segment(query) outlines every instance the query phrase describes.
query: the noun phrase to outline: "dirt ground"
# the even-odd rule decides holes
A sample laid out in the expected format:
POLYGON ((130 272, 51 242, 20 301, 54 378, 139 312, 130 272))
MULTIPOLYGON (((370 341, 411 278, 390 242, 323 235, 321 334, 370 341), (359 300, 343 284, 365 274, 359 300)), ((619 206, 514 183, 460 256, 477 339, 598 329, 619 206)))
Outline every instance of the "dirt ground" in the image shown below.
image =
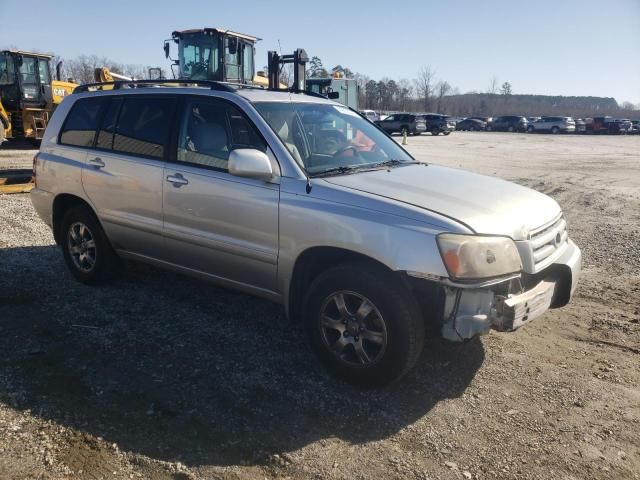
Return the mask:
MULTIPOLYGON (((462 346, 429 339, 419 365, 397 384, 379 391, 358 390, 332 379, 317 364, 303 342, 286 321, 280 308, 264 301, 142 265, 131 265, 123 276, 109 287, 89 288, 72 280, 47 228, 34 214, 28 195, 0 196, 0 479, 261 479, 265 478, 424 479, 640 479, 640 137, 568 136, 457 132, 447 137, 409 137, 409 149, 420 160, 460 167, 513 180, 553 196, 564 209, 570 235, 584 251, 584 271, 576 297, 569 306, 552 312, 514 333, 492 333, 462 346)), ((15 152, 6 158, 30 160, 34 152, 15 152)))

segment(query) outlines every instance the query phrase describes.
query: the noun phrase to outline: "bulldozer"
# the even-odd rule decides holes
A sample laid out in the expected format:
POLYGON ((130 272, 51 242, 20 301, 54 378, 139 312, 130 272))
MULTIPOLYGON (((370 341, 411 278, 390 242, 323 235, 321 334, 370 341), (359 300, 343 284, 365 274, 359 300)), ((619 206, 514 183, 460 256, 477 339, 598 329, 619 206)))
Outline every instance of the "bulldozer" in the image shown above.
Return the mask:
POLYGON ((56 80, 52 79, 51 64, 52 55, 16 50, 2 50, 0 54, 0 143, 5 139, 25 139, 36 142, 42 138, 51 113, 67 94, 71 94, 77 85, 73 82, 67 82, 60 80, 60 72, 61 62, 56 67, 56 80))

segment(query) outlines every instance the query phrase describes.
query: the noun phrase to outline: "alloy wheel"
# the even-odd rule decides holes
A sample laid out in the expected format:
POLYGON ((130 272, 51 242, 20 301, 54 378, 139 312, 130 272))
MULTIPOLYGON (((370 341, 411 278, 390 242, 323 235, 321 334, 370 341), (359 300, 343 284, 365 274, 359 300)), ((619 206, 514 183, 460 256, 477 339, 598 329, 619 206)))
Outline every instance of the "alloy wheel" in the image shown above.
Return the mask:
POLYGON ((319 321, 323 342, 334 357, 349 366, 369 366, 379 361, 384 354, 387 347, 388 339, 386 324, 378 308, 368 299, 359 293, 348 291, 337 291, 328 296, 323 303, 320 310, 319 321))
POLYGON ((94 236, 88 227, 83 222, 74 222, 69 228, 67 239, 67 244, 70 256, 76 268, 84 272, 90 272, 94 268, 96 260, 96 246, 94 236))

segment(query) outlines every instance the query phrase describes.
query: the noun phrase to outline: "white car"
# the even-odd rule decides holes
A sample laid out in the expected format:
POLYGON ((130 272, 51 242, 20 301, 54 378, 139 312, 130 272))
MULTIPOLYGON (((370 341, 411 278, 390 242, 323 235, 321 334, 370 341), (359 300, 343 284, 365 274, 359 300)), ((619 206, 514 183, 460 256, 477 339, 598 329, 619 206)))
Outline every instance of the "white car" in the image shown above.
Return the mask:
POLYGON ((574 133, 576 130, 576 123, 572 117, 543 117, 529 124, 527 130, 530 133, 536 132, 559 133, 561 132, 566 133, 574 133))

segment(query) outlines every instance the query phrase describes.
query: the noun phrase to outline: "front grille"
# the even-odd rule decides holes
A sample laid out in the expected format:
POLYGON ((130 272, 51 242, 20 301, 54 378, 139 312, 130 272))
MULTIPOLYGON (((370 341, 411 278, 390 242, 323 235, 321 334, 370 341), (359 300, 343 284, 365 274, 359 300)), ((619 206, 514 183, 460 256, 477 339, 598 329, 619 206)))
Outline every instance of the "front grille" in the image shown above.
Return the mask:
POLYGON ((566 244, 568 239, 568 235, 566 231, 566 220, 561 216, 551 224, 533 231, 530 236, 529 244, 533 266, 533 270, 536 272, 547 266, 553 260, 554 254, 566 244))

